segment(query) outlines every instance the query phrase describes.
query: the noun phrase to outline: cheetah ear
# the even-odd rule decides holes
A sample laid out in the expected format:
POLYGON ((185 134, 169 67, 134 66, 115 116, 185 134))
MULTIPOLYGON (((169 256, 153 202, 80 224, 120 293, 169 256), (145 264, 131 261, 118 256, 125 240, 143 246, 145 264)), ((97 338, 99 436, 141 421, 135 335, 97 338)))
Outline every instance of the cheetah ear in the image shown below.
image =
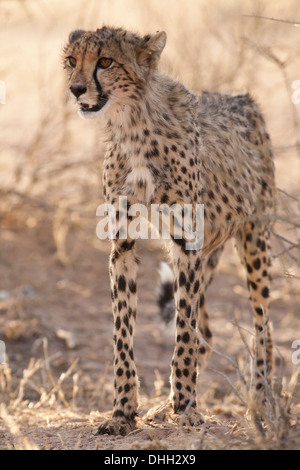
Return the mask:
POLYGON ((145 65, 154 66, 158 63, 161 53, 165 46, 167 37, 166 33, 164 31, 160 31, 155 34, 151 36, 144 36, 142 45, 138 48, 137 53, 137 60, 140 65, 145 65))
POLYGON ((71 43, 75 41, 77 39, 83 34, 84 34, 85 31, 83 30, 75 30, 71 32, 69 36, 69 43, 71 43))

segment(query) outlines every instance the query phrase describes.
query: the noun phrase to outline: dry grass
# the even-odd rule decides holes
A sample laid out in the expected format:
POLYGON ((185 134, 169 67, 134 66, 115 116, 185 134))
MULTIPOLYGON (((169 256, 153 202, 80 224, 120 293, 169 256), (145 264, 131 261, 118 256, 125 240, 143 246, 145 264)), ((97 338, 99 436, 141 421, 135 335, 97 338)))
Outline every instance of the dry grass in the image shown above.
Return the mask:
MULTIPOLYGON (((0 0, 0 79, 6 82, 6 105, 0 105, 0 208, 1 240, 0 259, 1 289, 11 293, 6 299, 0 298, 0 337, 8 344, 8 364, 0 367, 0 449, 73 448, 98 448, 241 449, 299 448, 300 439, 299 370, 291 362, 290 345, 294 339, 299 339, 300 219, 300 106, 292 103, 292 83, 299 78, 299 29, 291 24, 251 16, 252 14, 300 22, 298 1, 249 1, 150 0, 146 2, 135 0, 10 1, 0 0), (96 128, 79 119, 67 99, 65 79, 61 66, 62 47, 70 31, 79 27, 94 29, 104 23, 122 26, 144 33, 165 29, 168 35, 168 42, 162 58, 162 67, 197 93, 204 89, 224 92, 249 91, 262 107, 274 145, 278 196, 278 212, 273 239, 273 299, 277 328, 274 333, 282 348, 277 354, 277 378, 274 389, 269 391, 266 408, 259 406, 252 397, 253 359, 248 345, 252 339, 242 315, 244 297, 248 295, 236 280, 228 286, 229 293, 221 290, 227 276, 241 277, 237 261, 221 264, 218 286, 221 300, 219 322, 222 327, 226 303, 235 313, 238 321, 224 328, 224 334, 233 334, 232 349, 225 358, 225 345, 219 341, 213 369, 207 372, 208 387, 201 389, 200 406, 206 413, 206 425, 200 429, 183 429, 171 423, 152 425, 141 420, 139 429, 123 441, 94 437, 94 426, 111 407, 112 395, 109 339, 103 341, 103 351, 86 366, 85 359, 90 352, 81 345, 90 341, 87 331, 85 341, 80 327, 72 325, 72 312, 82 309, 88 313, 84 321, 88 324, 98 313, 94 306, 100 303, 103 312, 109 311, 109 293, 106 283, 98 298, 95 286, 99 280, 88 280, 89 273, 106 278, 106 258, 108 247, 95 238, 96 208, 102 199, 101 166, 104 148, 96 128), (34 286, 40 296, 30 298, 23 286, 27 283, 34 286), (52 311, 62 308, 66 321, 52 311), (103 263, 95 273, 94 258, 103 263), (236 352, 235 346, 240 341, 244 353, 236 352), (73 344, 72 328, 80 339, 73 344), (100 365, 94 370, 93 361, 100 365)), ((165 399, 168 391, 166 376, 157 370, 154 389, 147 390, 147 372, 141 386, 143 412, 165 399)), ((139 328, 158 343, 168 371, 168 353, 156 327, 147 323, 152 317, 153 299, 147 282, 142 287, 149 297, 149 316, 139 328)), ((110 321, 107 313, 101 325, 110 336, 110 321)), ((141 345, 145 361, 150 360, 141 345)))

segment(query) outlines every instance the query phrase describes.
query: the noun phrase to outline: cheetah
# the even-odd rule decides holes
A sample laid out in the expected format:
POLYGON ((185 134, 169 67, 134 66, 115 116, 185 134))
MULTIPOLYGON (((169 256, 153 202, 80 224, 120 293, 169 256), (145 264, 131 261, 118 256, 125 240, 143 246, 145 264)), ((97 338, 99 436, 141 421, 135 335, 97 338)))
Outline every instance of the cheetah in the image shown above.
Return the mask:
MULTIPOLYGON (((256 353, 257 369, 255 388, 259 394, 271 383, 273 364, 273 348, 268 311, 270 254, 269 233, 274 211, 275 185, 271 142, 260 110, 249 94, 228 95, 204 91, 197 95, 159 70, 159 60, 166 43, 166 33, 162 31, 143 36, 118 28, 105 26, 95 31, 74 30, 70 35, 64 50, 64 67, 68 73, 70 95, 78 105, 78 113, 84 119, 94 119, 102 128, 107 144, 103 170, 104 194, 106 202, 116 208, 118 220, 123 220, 127 209, 139 202, 149 208, 152 204, 179 204, 183 208, 187 203, 194 209, 198 203, 204 205, 204 240, 201 247, 187 250, 186 239, 175 237, 176 217, 172 218, 169 248, 174 280, 163 281, 159 302, 163 312, 168 303, 176 312, 176 337, 170 376, 171 392, 166 406, 183 424, 197 425, 203 422, 196 403, 196 388, 199 372, 209 355, 212 336, 205 301, 205 292, 226 241, 233 236, 245 268, 254 318, 255 330, 259 339, 256 353), (121 196, 126 196, 127 206, 120 210, 118 203, 121 196)), ((112 417, 100 424, 97 432, 124 435, 135 428, 138 409, 138 379, 133 350, 133 335, 137 305, 137 272, 139 261, 136 251, 136 239, 123 233, 120 229, 112 239, 109 266, 114 327, 113 335, 114 351, 114 401, 112 417)))

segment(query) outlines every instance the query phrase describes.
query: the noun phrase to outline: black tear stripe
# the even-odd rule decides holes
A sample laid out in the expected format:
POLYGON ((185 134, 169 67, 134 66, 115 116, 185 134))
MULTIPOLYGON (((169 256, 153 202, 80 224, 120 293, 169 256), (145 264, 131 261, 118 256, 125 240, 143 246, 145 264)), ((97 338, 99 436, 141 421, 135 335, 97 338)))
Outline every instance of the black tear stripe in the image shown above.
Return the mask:
POLYGON ((101 86, 99 82, 97 77, 98 61, 97 62, 93 73, 93 77, 96 85, 97 90, 99 94, 99 99, 102 95, 102 91, 103 91, 101 86))

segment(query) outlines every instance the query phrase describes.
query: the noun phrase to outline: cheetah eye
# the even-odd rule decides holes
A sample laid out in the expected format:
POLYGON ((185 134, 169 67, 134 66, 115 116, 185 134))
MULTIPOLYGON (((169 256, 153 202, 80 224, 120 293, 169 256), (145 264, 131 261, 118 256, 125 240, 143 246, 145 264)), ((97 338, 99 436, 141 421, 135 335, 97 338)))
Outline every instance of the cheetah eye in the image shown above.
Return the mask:
POLYGON ((77 63, 77 60, 73 57, 71 56, 67 58, 68 60, 68 64, 71 66, 69 67, 75 68, 77 63))
POLYGON ((108 68, 111 64, 112 64, 113 60, 109 58, 100 58, 98 62, 98 67, 104 69, 108 68))

